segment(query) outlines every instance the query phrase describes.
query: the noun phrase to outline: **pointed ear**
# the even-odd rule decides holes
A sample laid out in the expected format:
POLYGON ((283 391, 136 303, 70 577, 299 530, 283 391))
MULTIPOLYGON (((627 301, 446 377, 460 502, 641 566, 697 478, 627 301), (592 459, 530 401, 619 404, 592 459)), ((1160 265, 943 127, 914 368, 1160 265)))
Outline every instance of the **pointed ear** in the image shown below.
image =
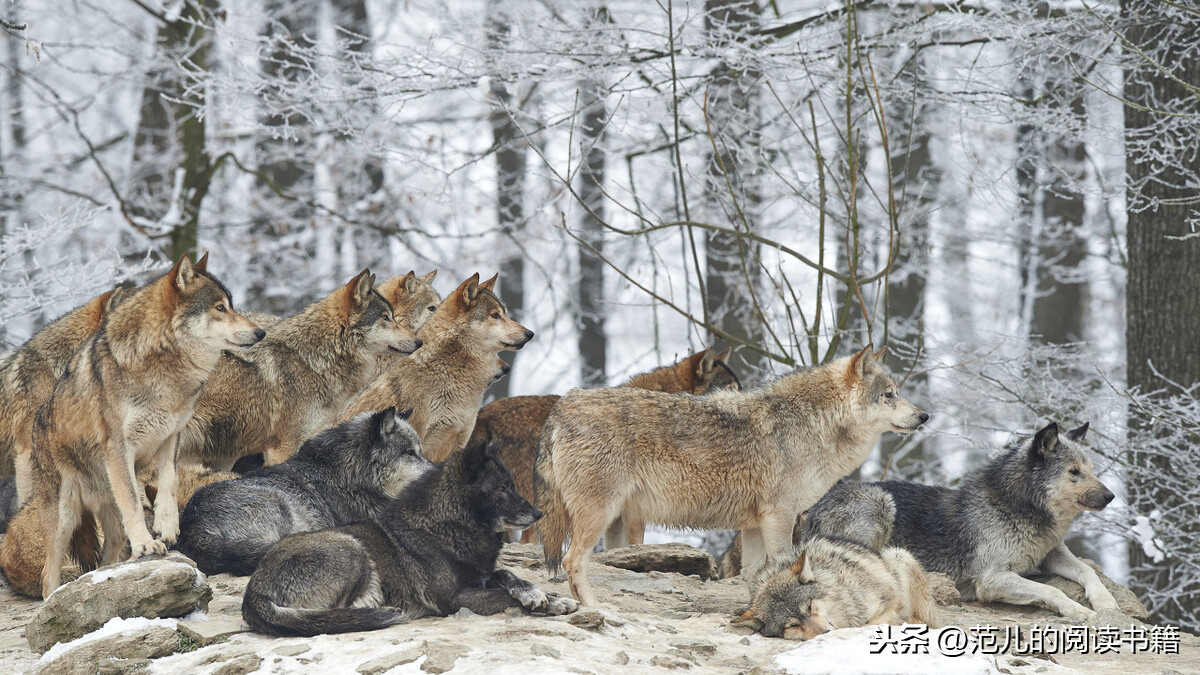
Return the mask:
POLYGON ((397 413, 397 417, 401 420, 406 422, 410 420, 412 415, 415 409, 411 407, 401 412, 397 413))
POLYGON ((195 273, 188 254, 182 254, 170 273, 175 288, 182 293, 195 279, 195 273))
POLYGON ((1089 422, 1085 422, 1083 425, 1075 429, 1069 430, 1066 435, 1068 439, 1074 442, 1078 442, 1084 439, 1089 428, 1089 422))
POLYGON ((490 442, 486 439, 471 446, 468 446, 461 451, 461 464, 465 477, 469 480, 473 481, 479 474, 487 459, 487 447, 490 442))
POLYGON ((408 294, 412 294, 416 292, 418 288, 418 282, 414 271, 411 270, 404 276, 402 285, 404 289, 408 294))
POLYGON ((1052 455, 1057 447, 1058 443, 1059 430, 1056 423, 1052 422, 1037 432, 1033 440, 1030 451, 1033 456, 1040 458, 1044 458, 1052 455))
POLYGON ((731 622, 734 625, 746 626, 758 631, 762 626, 762 621, 758 618, 758 614, 756 608, 752 607, 731 622))
POLYGON ((885 346, 873 354, 874 360, 881 363, 885 360, 886 356, 886 346, 885 346))
POLYGON ((498 277, 498 273, 487 280, 479 284, 480 288, 485 289, 489 291, 495 292, 494 290, 498 277))
POLYGON ((851 357, 845 375, 845 379, 851 383, 858 382, 863 378, 866 359, 870 358, 873 350, 873 345, 869 344, 851 357))
POLYGON ((364 269, 343 287, 345 303, 345 310, 346 316, 360 308, 369 300, 370 294, 375 278, 369 269, 364 269))
POLYGON ((372 437, 377 441, 385 439, 396 431, 395 430, 399 423, 394 406, 378 412, 372 416, 372 437))
POLYGON ((478 295, 479 291, 479 274, 475 273, 460 285, 456 291, 456 295, 463 306, 470 305, 478 295))
POLYGON ((702 364, 706 356, 710 354, 711 349, 704 349, 689 356, 681 362, 677 367, 677 373, 683 379, 695 382, 701 380, 702 364))
POLYGON ((428 284, 431 284, 438 274, 438 270, 436 269, 418 278, 428 284))
POLYGON ((193 265, 193 269, 198 272, 207 272, 206 266, 208 261, 209 253, 207 250, 200 259, 193 265))
POLYGON ((790 569, 791 573, 796 576, 801 583, 811 583, 814 579, 810 565, 807 559, 806 552, 802 552, 790 569))
POLYGON ((727 349, 723 351, 716 354, 714 358, 717 361, 726 362, 732 351, 732 347, 728 347, 727 349))

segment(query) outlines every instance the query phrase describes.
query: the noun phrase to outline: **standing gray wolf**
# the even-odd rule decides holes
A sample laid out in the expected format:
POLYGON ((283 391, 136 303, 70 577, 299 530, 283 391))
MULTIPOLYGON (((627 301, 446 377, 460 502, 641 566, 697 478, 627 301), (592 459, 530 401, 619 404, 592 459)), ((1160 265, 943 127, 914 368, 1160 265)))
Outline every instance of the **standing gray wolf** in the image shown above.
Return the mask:
POLYGON ((275 324, 267 338, 251 352, 225 355, 202 391, 193 416, 180 435, 180 458, 228 470, 240 456, 263 452, 266 464, 278 464, 292 455, 304 440, 327 428, 346 405, 378 372, 377 355, 389 351, 409 355, 421 345, 414 333, 395 320, 391 304, 373 288, 374 278, 366 269, 348 283, 294 316, 275 324))
POLYGON ((555 405, 540 436, 535 479, 536 504, 546 514, 538 529, 549 567, 554 571, 564 562, 573 595, 586 605, 596 604, 587 579, 587 557, 609 523, 622 513, 631 519, 680 527, 742 530, 744 553, 743 570, 759 571, 768 558, 784 554, 792 547, 792 529, 798 514, 814 504, 835 482, 861 464, 884 431, 912 432, 929 417, 897 394, 897 386, 869 346, 854 355, 787 374, 755 390, 743 392, 722 390, 701 397, 622 388, 571 391, 555 405), (569 533, 572 545, 564 557, 561 551, 569 533))
POLYGON ((113 289, 102 294, 47 325, 16 350, 0 360, 0 399, 4 404, 0 409, 0 461, 6 466, 10 461, 15 464, 16 488, 19 501, 27 500, 32 492, 31 442, 34 416, 39 406, 48 399, 56 381, 62 376, 71 357, 98 329, 107 313, 119 303, 123 295, 122 289, 113 289))
POLYGON ((394 406, 398 409, 413 408, 412 424, 421 438, 424 451, 433 461, 440 461, 465 445, 475 423, 484 392, 496 373, 498 352, 521 349, 535 334, 510 318, 503 303, 493 292, 497 276, 480 283, 478 274, 474 274, 443 300, 419 334, 426 346, 404 362, 388 368, 348 406, 339 418, 343 420, 365 411, 394 406))
MULTIPOLYGON (((1115 496, 1095 477, 1090 461, 1079 442, 1086 436, 1087 424, 1061 435, 1053 422, 1037 432, 1032 439, 999 455, 984 467, 966 475, 955 489, 897 481, 871 483, 891 494, 896 506, 895 526, 888 545, 908 549, 928 571, 945 573, 954 579, 963 599, 1044 605, 1073 620, 1085 620, 1101 609, 1117 609, 1116 601, 1092 569, 1074 556, 1062 541, 1068 528, 1081 512, 1102 510, 1115 496), (1034 573, 1057 574, 1082 585, 1092 609, 1080 605, 1055 588, 1024 577, 1034 573)), ((855 498, 853 493, 830 494, 822 502, 855 498)))
POLYGON ((366 413, 308 439, 292 457, 280 464, 263 468, 248 476, 199 488, 182 512, 179 550, 197 562, 199 569, 207 574, 227 572, 239 575, 250 575, 268 549, 283 537, 293 533, 312 531, 370 518, 407 485, 434 466, 422 453, 418 437, 406 421, 411 410, 399 415, 391 408, 381 412, 366 413))
POLYGON ((280 635, 311 635, 376 629, 425 616, 445 616, 465 607, 478 614, 493 614, 513 605, 557 615, 573 611, 579 606, 571 599, 549 597, 537 587, 496 566, 505 529, 529 527, 541 514, 515 492, 509 472, 483 444, 460 450, 434 469, 420 477, 370 521, 286 537, 268 551, 247 585, 242 607, 244 620, 256 631, 280 635))
MULTIPOLYGON (((493 401, 480 410, 467 445, 473 445, 489 438, 497 447, 501 462, 512 471, 517 491, 528 500, 533 501, 533 476, 539 434, 555 403, 561 398, 557 395, 511 397, 493 401)), ((740 387, 740 383, 725 363, 729 350, 718 354, 709 349, 704 349, 676 363, 634 376, 624 386, 675 393, 704 394, 711 388, 740 387)), ((606 546, 612 548, 629 543, 641 544, 645 523, 637 522, 626 523, 619 518, 606 537, 606 546)), ((528 544, 536 540, 531 528, 522 533, 521 541, 528 544)))
POLYGON ((834 629, 879 624, 922 623, 934 628, 940 625, 937 608, 920 565, 909 552, 896 548, 885 548, 879 552, 850 540, 816 536, 795 552, 768 567, 769 572, 755 594, 751 607, 734 622, 760 631, 765 636, 807 640, 834 629))
POLYGON ((178 433, 191 416, 197 397, 225 349, 250 347, 263 339, 264 331, 234 311, 227 289, 206 271, 207 255, 193 266, 185 253, 167 274, 136 291, 111 311, 88 344, 77 352, 35 417, 33 439, 34 495, 44 522, 47 552, 42 589, 45 597, 58 587, 63 556, 86 510, 98 516, 104 532, 102 558, 105 563, 116 562, 127 540, 131 546, 131 560, 152 553, 162 554, 177 538, 176 461, 178 433), (151 465, 156 468, 158 496, 152 526, 158 537, 151 537, 142 512, 143 489, 136 477, 137 467, 151 465))

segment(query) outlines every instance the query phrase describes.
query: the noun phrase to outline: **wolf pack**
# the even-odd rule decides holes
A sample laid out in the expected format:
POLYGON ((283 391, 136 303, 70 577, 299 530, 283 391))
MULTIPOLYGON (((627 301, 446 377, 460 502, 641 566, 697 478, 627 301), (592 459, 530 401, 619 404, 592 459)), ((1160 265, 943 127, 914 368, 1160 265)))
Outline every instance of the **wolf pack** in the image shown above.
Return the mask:
POLYGON ((379 283, 367 269, 293 317, 236 311, 228 289, 207 269, 208 254, 194 262, 185 254, 164 275, 136 289, 107 291, 48 325, 0 362, 0 460, 15 476, 0 484, 0 516, 7 530, 0 548, 0 567, 13 592, 46 598, 66 580, 94 568, 179 550, 206 573, 249 576, 241 612, 254 631, 303 636, 375 629, 466 609, 485 616, 518 606, 535 614, 558 615, 601 602, 589 581, 589 558, 601 540, 608 549, 642 543, 646 525, 741 531, 721 562, 722 573, 743 578, 749 608, 730 620, 773 637, 808 639, 837 628, 887 623, 941 623, 926 573, 946 573, 965 599, 1038 605, 1077 621, 1118 605, 1095 572, 1062 543, 1080 513, 1103 509, 1114 496, 1097 478, 1083 446, 1088 424, 1066 430, 1051 422, 950 487, 901 481, 858 482, 847 479, 868 457, 884 433, 912 434, 930 417, 903 397, 874 346, 745 389, 727 363, 729 353, 706 349, 613 387, 499 399, 480 408, 486 388, 509 371, 500 353, 521 349, 535 334, 510 317, 491 280, 472 275, 443 298, 433 287, 437 273, 396 275, 379 283), (556 597, 497 564, 507 541, 541 542, 550 574, 564 572, 572 597, 556 597), (1030 576, 1059 574, 1082 585, 1090 608, 1030 576))

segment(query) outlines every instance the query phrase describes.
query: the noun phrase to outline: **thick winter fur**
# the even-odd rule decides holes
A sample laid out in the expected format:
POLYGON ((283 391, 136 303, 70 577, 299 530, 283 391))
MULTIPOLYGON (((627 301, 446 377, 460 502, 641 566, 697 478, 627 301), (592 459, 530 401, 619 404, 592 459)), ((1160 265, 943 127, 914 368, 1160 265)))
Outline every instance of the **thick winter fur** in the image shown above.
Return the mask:
POLYGON ((88 344, 77 352, 34 420, 33 449, 34 501, 38 501, 44 521, 47 553, 42 589, 45 596, 59 586, 62 559, 86 509, 97 516, 105 534, 102 558, 105 563, 116 562, 127 540, 131 545, 131 558, 165 551, 177 538, 176 461, 178 433, 190 417, 199 393, 216 366, 222 350, 252 346, 263 338, 264 331, 235 312, 225 287, 205 271, 207 255, 193 266, 185 254, 167 274, 138 290, 111 311, 88 344), (143 490, 135 475, 138 466, 154 466, 159 481, 153 526, 157 538, 151 536, 142 513, 143 490))
MULTIPOLYGON (((539 434, 551 410, 560 397, 556 395, 511 397, 492 402, 481 409, 467 445, 471 445, 489 439, 497 446, 500 459, 512 472, 518 492, 528 500, 533 500, 533 475, 539 434)), ((649 390, 700 395, 712 388, 739 387, 738 381, 724 362, 730 351, 717 354, 706 348, 676 363, 634 376, 624 385, 649 390)), ((611 529, 620 532, 619 536, 606 537, 606 545, 611 549, 625 541, 641 544, 645 525, 639 522, 625 523, 619 520, 611 529)), ((537 540, 532 529, 521 534, 521 541, 528 543, 537 540)))
POLYGON ((6 531, 8 524, 19 508, 20 504, 15 477, 0 481, 0 534, 6 531))
POLYGON ((303 441, 331 425, 340 411, 379 373, 378 355, 387 351, 409 355, 421 345, 414 333, 395 319, 391 304, 373 288, 374 277, 366 269, 347 284, 295 316, 276 323, 267 338, 249 353, 224 355, 201 395, 194 414, 180 437, 180 458, 228 470, 240 456, 262 452, 268 465, 280 463, 292 455, 303 441))
MULTIPOLYGON (((875 486, 842 479, 798 520, 793 531, 793 543, 798 545, 815 536, 842 538, 860 543, 876 551, 881 550, 891 537, 896 509, 891 495, 875 486)), ((717 567, 721 579, 740 575, 742 548, 740 534, 721 557, 717 567)))
POLYGON ((445 616, 465 607, 478 614, 493 614, 513 605, 557 615, 575 610, 578 604, 569 599, 549 597, 537 587, 496 566, 505 529, 529 527, 540 514, 514 490, 510 474, 482 444, 459 451, 416 481, 370 521, 287 537, 270 549, 249 581, 243 601, 243 618, 256 631, 280 635, 311 635, 376 629, 427 615, 445 616))
POLYGON ((413 408, 411 423, 420 436, 427 455, 436 462, 465 446, 474 424, 484 392, 496 373, 499 351, 520 349, 534 336, 533 332, 509 318, 506 307, 493 292, 496 276, 480 284, 476 273, 445 298, 419 334, 426 345, 403 363, 388 369, 350 404, 339 419, 346 419, 361 412, 391 406, 401 409, 413 408))
POLYGON ((20 502, 28 499, 32 491, 31 445, 33 420, 38 407, 49 397, 55 383, 64 372, 71 357, 98 329, 107 313, 118 304, 123 296, 123 290, 115 289, 102 294, 47 325, 16 350, 4 357, 0 364, 0 412, 0 466, 15 464, 16 488, 20 502))
POLYGON ((196 561, 199 569, 207 574, 226 572, 249 576, 270 547, 289 534, 316 530, 370 518, 414 480, 434 467, 422 453, 418 437, 406 421, 407 413, 398 416, 392 408, 381 412, 366 413, 324 432, 305 442, 293 457, 278 465, 266 467, 248 476, 211 485, 198 490, 181 514, 179 550, 196 561))
POLYGON ((880 553, 854 541, 818 536, 808 541, 804 547, 769 567, 769 573, 755 594, 752 606, 733 623, 752 627, 766 636, 807 640, 834 629, 879 624, 921 623, 935 628, 940 625, 937 609, 921 567, 911 554, 901 549, 885 548, 880 553))
MULTIPOLYGON (((944 572, 955 580, 963 599, 1044 605, 1070 619, 1083 620, 1094 615, 1094 610, 1118 608, 1115 600, 1091 568, 1073 556, 1062 540, 1079 513, 1103 509, 1114 496, 1095 476, 1090 462, 1080 442, 1086 434, 1087 424, 1061 435, 1056 424, 1051 423, 1022 445, 1007 450, 980 469, 965 476, 956 489, 896 481, 873 483, 893 495, 897 515, 889 545, 908 549, 928 571, 944 572), (1079 605, 1056 588, 1025 578, 1037 574, 1058 574, 1082 585, 1092 609, 1079 605)), ((822 501, 853 497, 853 493, 831 495, 822 501)))
POLYGON ((678 527, 743 530, 744 568, 759 570, 769 557, 789 551, 795 518, 819 499, 836 481, 861 464, 884 431, 912 432, 929 417, 898 395, 896 385, 869 346, 858 353, 821 366, 796 371, 748 392, 718 391, 702 397, 646 391, 627 387, 569 392, 553 408, 540 437, 535 479, 536 505, 546 513, 538 531, 551 569, 564 562, 574 596, 585 604, 596 604, 586 576, 588 554, 607 526, 621 513, 632 519, 678 527), (561 550, 569 534, 572 544, 564 558, 561 550))

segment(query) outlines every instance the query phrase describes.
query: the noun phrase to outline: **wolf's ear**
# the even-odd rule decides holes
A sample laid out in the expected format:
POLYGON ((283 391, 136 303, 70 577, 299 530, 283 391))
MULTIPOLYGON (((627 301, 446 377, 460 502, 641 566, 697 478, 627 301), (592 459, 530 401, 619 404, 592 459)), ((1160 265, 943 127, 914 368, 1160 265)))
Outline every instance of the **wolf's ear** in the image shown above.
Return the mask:
POLYGON ((461 452, 461 462, 464 473, 468 480, 474 481, 479 474, 487 459, 487 451, 490 438, 466 447, 461 452))
POLYGON ((490 291, 494 292, 495 285, 498 279, 498 273, 497 273, 487 280, 482 282, 479 284, 480 288, 490 291))
POLYGON ((183 253, 169 274, 170 274, 175 286, 178 291, 184 291, 195 279, 195 272, 187 253, 183 253))
POLYGON ((714 360, 722 362, 726 362, 732 351, 732 347, 728 347, 723 351, 718 353, 714 356, 714 360))
POLYGON ((418 288, 418 282, 414 271, 410 270, 403 278, 403 288, 408 294, 412 294, 416 292, 418 288))
POLYGON ((791 573, 796 576, 801 583, 811 583, 814 579, 809 561, 807 559, 806 552, 802 552, 798 558, 793 564, 790 569, 791 573))
POLYGON ((415 409, 411 407, 403 411, 396 414, 399 419, 406 422, 410 420, 412 415, 415 409))
POLYGON ((752 607, 731 622, 734 625, 747 626, 757 631, 762 627, 763 623, 758 617, 757 609, 752 607))
POLYGON ((374 284, 375 276, 371 273, 369 269, 364 269, 343 287, 346 294, 346 310, 348 314, 358 308, 362 307, 369 299, 371 290, 374 284))
POLYGON ((1031 453, 1037 457, 1042 458, 1052 455, 1057 447, 1059 438, 1059 430, 1056 423, 1052 422, 1036 433, 1031 446, 1031 453))
POLYGON ((456 294, 463 306, 468 306, 475 300, 479 293, 479 274, 475 273, 460 285, 456 290, 456 294))
POLYGON ((873 354, 873 359, 878 362, 882 363, 886 357, 886 345, 873 354))
POLYGON ((1085 422, 1083 425, 1075 429, 1069 430, 1066 435, 1069 440, 1076 442, 1082 441, 1084 439, 1089 428, 1089 422, 1085 422))
POLYGON ((198 272, 207 272, 206 266, 208 261, 209 254, 206 250, 202 257, 193 265, 193 269, 198 272))
POLYGON ((866 359, 870 357, 873 351, 873 345, 869 344, 851 357, 846 371, 845 378, 848 382, 853 383, 861 380, 864 376, 864 371, 866 364, 866 359))
POLYGON ((395 407, 390 407, 373 415, 373 429, 375 433, 376 440, 382 440, 394 433, 400 421, 396 413, 395 407))
POLYGON ((438 269, 436 269, 428 273, 419 277, 421 281, 423 281, 428 284, 431 284, 436 277, 438 273, 438 269))

